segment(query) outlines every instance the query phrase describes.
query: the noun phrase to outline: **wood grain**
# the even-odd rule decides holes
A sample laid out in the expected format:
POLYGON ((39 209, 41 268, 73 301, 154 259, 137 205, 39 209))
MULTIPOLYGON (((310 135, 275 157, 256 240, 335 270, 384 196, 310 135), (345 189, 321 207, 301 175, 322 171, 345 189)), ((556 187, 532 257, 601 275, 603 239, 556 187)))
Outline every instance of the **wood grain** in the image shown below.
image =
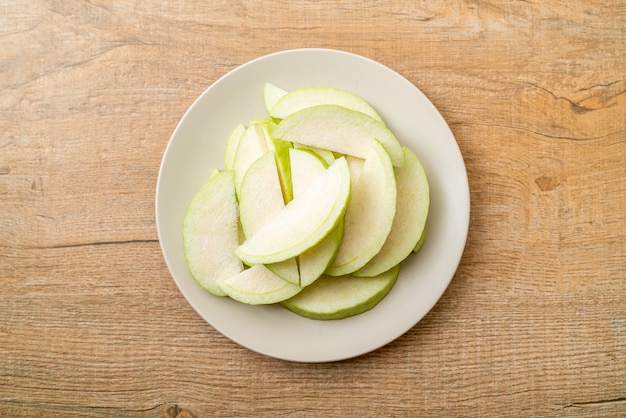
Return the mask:
POLYGON ((626 416, 626 80, 626 5, 621 1, 590 2, 476 1, 443 2, 341 1, 208 2, 88 1, 0 1, 0 400, 1 416, 626 416), (471 188, 471 225, 463 260, 447 292, 425 319, 398 340, 366 356, 331 364, 295 364, 267 358, 236 345, 205 323, 186 302, 171 279, 160 252, 154 218, 154 195, 160 160, 174 127, 188 106, 212 82, 240 64, 267 53, 298 47, 329 47, 360 53, 393 68, 419 87, 439 109, 452 128, 466 162, 471 188))

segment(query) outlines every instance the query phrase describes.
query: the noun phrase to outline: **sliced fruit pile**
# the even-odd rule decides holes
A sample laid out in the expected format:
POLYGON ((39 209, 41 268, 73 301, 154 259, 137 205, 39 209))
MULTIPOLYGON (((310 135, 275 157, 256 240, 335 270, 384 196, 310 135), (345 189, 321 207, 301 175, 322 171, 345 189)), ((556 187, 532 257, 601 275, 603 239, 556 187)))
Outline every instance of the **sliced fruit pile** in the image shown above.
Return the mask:
POLYGON ((211 293, 249 304, 280 304, 297 314, 314 319, 340 319, 362 313, 372 308, 386 296, 396 282, 402 261, 420 248, 425 236, 424 230, 429 208, 429 187, 425 172, 417 156, 398 141, 379 115, 365 100, 347 91, 329 87, 305 87, 289 92, 267 82, 264 97, 268 116, 236 126, 227 140, 222 171, 215 169, 191 201, 183 222, 184 252, 190 272, 200 285, 211 293))

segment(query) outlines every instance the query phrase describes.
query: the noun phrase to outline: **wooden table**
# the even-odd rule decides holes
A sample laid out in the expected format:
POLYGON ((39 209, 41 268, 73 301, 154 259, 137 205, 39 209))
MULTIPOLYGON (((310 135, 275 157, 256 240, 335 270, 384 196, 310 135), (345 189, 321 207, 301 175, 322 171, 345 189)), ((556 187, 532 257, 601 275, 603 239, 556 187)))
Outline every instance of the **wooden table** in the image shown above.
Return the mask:
POLYGON ((470 1, 457 2, 161 1, 67 1, 0 1, 0 416, 626 416, 626 3, 618 0, 600 2, 470 1), (299 47, 326 47, 354 52, 379 61, 404 75, 427 95, 448 121, 466 161, 471 191, 471 218, 468 240, 459 269, 441 300, 418 325, 392 343, 361 358, 326 364, 300 364, 271 359, 238 346, 209 326, 182 297, 164 264, 155 228, 154 195, 160 160, 173 129, 193 100, 219 77, 243 63, 267 53, 299 47))

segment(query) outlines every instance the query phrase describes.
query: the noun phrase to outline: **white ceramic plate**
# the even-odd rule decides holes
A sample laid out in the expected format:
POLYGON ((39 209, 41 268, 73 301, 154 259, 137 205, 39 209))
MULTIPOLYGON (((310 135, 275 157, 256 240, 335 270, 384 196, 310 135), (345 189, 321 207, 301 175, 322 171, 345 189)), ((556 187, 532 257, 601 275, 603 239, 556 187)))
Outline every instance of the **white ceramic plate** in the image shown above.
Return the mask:
POLYGON ((383 346, 405 333, 424 317, 440 298, 451 281, 463 253, 469 225, 469 190, 464 161, 451 131, 432 103, 410 82, 389 68, 367 58, 341 51, 324 49, 297 49, 274 53, 251 61, 235 69, 215 82, 190 107, 175 130, 165 151, 159 173, 156 195, 156 219, 160 244, 168 267, 181 292, 195 310, 212 326, 228 338, 258 353, 285 360, 303 362, 329 362, 358 356, 383 346), (431 204, 427 227, 427 239, 420 252, 409 257, 402 266, 397 283, 388 295, 373 309, 361 315, 337 321, 319 321, 303 318, 279 306, 248 306, 223 297, 216 297, 201 289, 190 274, 185 263, 182 241, 182 220, 191 198, 205 181, 212 167, 223 168, 223 156, 226 137, 236 125, 266 115, 263 99, 263 86, 266 81, 288 90, 309 85, 326 85, 346 89, 369 101, 402 143, 417 153, 425 167, 431 187, 431 204))

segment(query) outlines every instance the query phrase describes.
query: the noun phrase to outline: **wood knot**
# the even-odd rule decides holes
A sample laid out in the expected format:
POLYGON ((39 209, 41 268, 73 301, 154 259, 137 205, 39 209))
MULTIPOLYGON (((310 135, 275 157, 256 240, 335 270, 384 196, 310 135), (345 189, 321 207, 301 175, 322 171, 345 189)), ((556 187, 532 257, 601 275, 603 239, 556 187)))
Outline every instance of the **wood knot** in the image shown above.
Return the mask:
POLYGON ((163 415, 161 415, 161 418, 194 418, 193 414, 189 411, 182 408, 179 408, 179 406, 175 404, 167 409, 163 415))
POLYGON ((558 184, 556 178, 549 176, 548 176, 543 175, 535 179, 535 182, 541 191, 552 191, 558 184))

